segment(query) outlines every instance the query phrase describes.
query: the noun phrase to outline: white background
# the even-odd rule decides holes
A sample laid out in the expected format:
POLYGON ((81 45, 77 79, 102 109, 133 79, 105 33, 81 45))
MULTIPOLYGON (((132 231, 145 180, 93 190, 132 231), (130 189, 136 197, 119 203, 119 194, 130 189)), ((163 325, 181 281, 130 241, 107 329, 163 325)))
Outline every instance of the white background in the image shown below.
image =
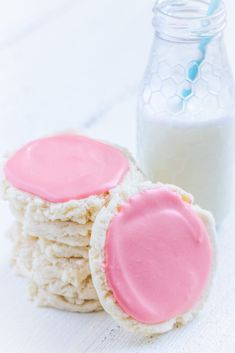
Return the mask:
MULTIPOLYGON (((153 34, 151 23, 153 0, 39 0, 0 0, 0 153, 13 148, 17 145, 35 137, 58 130, 75 128, 84 131, 92 136, 102 138, 125 145, 135 153, 136 92, 147 62, 153 34)), ((184 328, 161 337, 157 340, 140 338, 125 332, 114 323, 105 313, 91 314, 74 314, 48 309, 39 309, 27 300, 25 294, 25 284, 23 279, 15 277, 8 264, 10 245, 4 234, 11 221, 11 216, 5 204, 0 202, 0 284, 0 353, 53 353, 118 352, 200 353, 235 353, 235 225, 233 211, 218 232, 218 263, 216 276, 210 298, 204 310, 195 321, 184 328)), ((225 34, 230 62, 235 73, 235 4, 233 0, 227 0, 228 24, 225 34)))

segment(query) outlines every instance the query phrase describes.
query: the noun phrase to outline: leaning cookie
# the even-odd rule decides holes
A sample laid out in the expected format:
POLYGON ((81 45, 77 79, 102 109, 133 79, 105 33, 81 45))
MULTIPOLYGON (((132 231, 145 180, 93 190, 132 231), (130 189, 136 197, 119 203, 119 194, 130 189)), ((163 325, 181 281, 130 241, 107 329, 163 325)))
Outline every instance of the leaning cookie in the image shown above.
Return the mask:
POLYGON ((143 182, 131 189, 125 188, 114 195, 108 206, 103 208, 97 217, 93 226, 89 256, 92 279, 102 306, 120 325, 128 330, 145 335, 158 335, 186 324, 193 319, 206 299, 211 282, 214 265, 214 247, 215 223, 211 214, 193 203, 192 196, 172 185, 154 184, 150 182, 143 182))

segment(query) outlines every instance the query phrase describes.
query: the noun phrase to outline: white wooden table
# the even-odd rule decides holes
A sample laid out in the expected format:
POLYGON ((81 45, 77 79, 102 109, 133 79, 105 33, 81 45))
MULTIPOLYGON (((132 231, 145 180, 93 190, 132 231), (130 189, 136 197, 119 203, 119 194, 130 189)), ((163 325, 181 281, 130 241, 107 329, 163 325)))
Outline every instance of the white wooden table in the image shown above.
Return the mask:
MULTIPOLYGON (((124 145, 135 154, 135 125, 137 88, 147 62, 152 37, 151 16, 152 0, 121 0, 115 1, 101 0, 97 1, 87 0, 1 0, 0 5, 0 153, 33 138, 59 130, 76 128, 94 137, 105 139, 124 145)), ((146 352, 171 353, 235 353, 235 206, 218 234, 218 264, 216 276, 208 303, 197 319, 186 327, 163 336, 157 340, 141 338, 128 333, 118 327, 105 312, 94 314, 77 314, 48 309, 38 308, 26 300, 24 279, 15 277, 8 264, 10 243, 3 235, 11 222, 11 215, 5 204, 0 200, 0 284, 0 353, 46 353, 125 352, 142 353, 146 352)), ((229 24, 226 31, 226 37, 230 59, 235 73, 235 51, 234 40, 235 24, 233 19, 235 15, 235 5, 233 0, 227 0, 229 24)))

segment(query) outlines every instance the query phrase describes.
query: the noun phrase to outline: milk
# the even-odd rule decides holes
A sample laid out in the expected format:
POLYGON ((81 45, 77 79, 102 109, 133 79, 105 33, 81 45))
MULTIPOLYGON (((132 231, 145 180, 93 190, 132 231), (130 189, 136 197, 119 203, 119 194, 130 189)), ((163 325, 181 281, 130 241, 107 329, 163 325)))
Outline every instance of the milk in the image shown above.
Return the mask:
POLYGON ((183 188, 194 196, 195 202, 202 207, 211 211, 215 217, 217 224, 221 223, 228 212, 233 194, 234 146, 235 135, 234 131, 235 113, 235 86, 227 57, 223 39, 223 31, 225 24, 225 10, 223 2, 219 0, 200 0, 180 1, 163 0, 155 2, 153 24, 155 32, 151 52, 138 99, 138 154, 140 166, 146 174, 148 178, 155 182, 171 183, 183 188))
POLYGON ((203 119, 198 121, 187 119, 168 119, 165 117, 147 117, 139 120, 138 151, 140 164, 143 170, 150 179, 155 182, 161 182, 174 184, 183 188, 187 191, 193 194, 196 202, 202 207, 211 211, 216 219, 217 223, 221 223, 229 209, 232 193, 234 162, 234 148, 233 144, 234 136, 234 121, 233 117, 226 116, 218 119, 203 119))

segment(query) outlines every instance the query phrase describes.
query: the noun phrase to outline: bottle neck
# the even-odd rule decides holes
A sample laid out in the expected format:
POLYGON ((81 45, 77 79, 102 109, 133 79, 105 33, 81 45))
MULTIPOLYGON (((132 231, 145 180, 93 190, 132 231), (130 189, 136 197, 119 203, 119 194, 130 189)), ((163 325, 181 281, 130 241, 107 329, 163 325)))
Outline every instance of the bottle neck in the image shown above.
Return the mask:
POLYGON ((210 12, 210 5, 212 0, 157 0, 153 10, 154 13, 153 24, 157 36, 163 39, 175 42, 198 42, 204 40, 209 40, 221 36, 226 23, 226 18, 224 5, 222 1, 219 4, 215 11, 210 12))

